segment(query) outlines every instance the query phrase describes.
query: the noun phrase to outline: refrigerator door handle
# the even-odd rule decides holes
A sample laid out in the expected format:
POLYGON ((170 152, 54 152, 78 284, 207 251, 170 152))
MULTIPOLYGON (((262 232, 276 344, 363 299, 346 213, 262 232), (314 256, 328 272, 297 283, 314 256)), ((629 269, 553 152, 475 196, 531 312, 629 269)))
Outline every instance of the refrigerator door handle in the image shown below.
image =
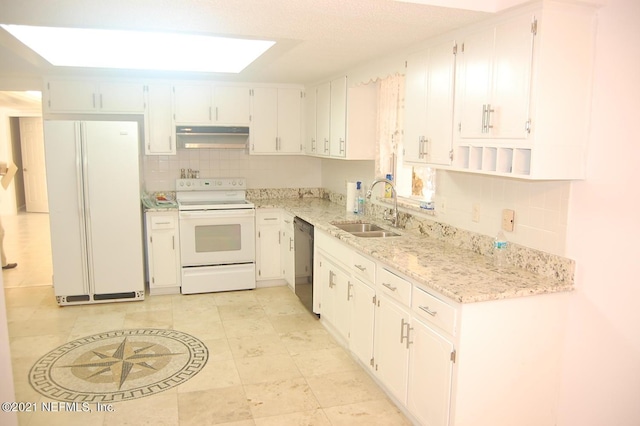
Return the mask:
POLYGON ((75 124, 76 142, 76 172, 77 178, 76 180, 77 188, 80 234, 82 238, 82 264, 84 281, 83 286, 87 294, 91 292, 93 279, 91 275, 89 246, 90 236, 88 231, 89 217, 89 213, 87 195, 86 189, 88 184, 87 176, 86 139, 86 133, 84 123, 79 122, 75 124))

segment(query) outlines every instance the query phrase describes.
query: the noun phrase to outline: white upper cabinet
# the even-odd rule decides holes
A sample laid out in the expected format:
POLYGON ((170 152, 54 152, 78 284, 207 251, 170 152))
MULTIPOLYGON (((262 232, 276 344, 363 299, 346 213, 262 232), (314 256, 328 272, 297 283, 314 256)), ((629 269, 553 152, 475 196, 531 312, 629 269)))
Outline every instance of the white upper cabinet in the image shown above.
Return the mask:
POLYGON ((375 158, 377 112, 377 90, 375 84, 362 85, 354 87, 348 87, 346 77, 341 77, 307 90, 307 96, 312 98, 307 101, 307 108, 315 111, 315 115, 307 112, 306 117, 307 134, 306 138, 307 154, 346 159, 362 160, 375 158), (308 106, 312 99, 315 99, 315 106, 308 106))
POLYGON ((250 91, 247 87, 224 86, 213 86, 213 107, 215 122, 219 124, 231 124, 248 125, 250 118, 250 91))
POLYGON ((204 84, 178 84, 173 87, 174 94, 173 105, 176 124, 219 125, 235 125, 248 126, 250 121, 250 92, 248 88, 236 86, 223 86, 204 84))
POLYGON ((347 93, 347 77, 342 77, 331 81, 330 88, 330 146, 329 150, 332 157, 346 157, 346 147, 347 93))
POLYGON ((459 138, 522 139, 528 137, 531 75, 535 21, 535 17, 530 14, 525 14, 479 31, 465 37, 462 43, 459 57, 457 98, 460 108, 458 118, 459 138))
POLYGON ((304 118, 305 116, 304 127, 304 143, 305 153, 311 155, 318 155, 318 146, 316 135, 317 130, 316 127, 316 99, 317 93, 315 88, 305 91, 304 100, 304 118))
POLYGON ((404 158, 406 162, 451 165, 452 143, 454 89, 456 42, 448 40, 416 53, 408 57, 406 65, 405 101, 404 158))
POLYGON ((585 174, 586 143, 588 136, 596 16, 594 8, 585 5, 546 1, 510 11, 459 35, 459 47, 457 55, 452 169, 463 171, 528 179, 583 179, 585 174))
POLYGON ((263 87, 251 89, 251 128, 250 133, 252 154, 298 154, 302 152, 302 90, 295 88, 284 88, 263 87))
POLYGON ((330 132, 331 90, 330 83, 326 83, 315 88, 316 97, 316 120, 315 124, 316 132, 316 154, 323 156, 330 156, 330 132))
POLYGON ((144 113, 146 108, 146 96, 144 82, 111 82, 91 80, 64 80, 52 79, 46 82, 46 92, 45 113, 144 113))
POLYGON ((174 96, 173 101, 174 116, 176 123, 211 123, 212 119, 212 94, 211 87, 207 85, 181 85, 173 87, 174 96))
POLYGON ((145 123, 145 155, 171 155, 176 153, 175 128, 171 107, 172 86, 167 83, 154 83, 147 86, 148 98, 148 111, 145 123))

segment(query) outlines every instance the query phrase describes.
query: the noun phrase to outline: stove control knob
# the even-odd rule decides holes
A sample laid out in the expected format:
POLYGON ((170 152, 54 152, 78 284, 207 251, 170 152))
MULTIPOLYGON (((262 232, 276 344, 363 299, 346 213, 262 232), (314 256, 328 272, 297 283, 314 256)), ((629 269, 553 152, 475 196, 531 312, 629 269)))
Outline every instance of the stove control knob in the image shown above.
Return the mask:
POLYGON ((221 186, 222 185, 222 181, 221 180, 217 180, 219 181, 216 181, 216 185, 221 186))
POLYGON ((232 182, 233 187, 234 186, 236 185, 236 181, 234 179, 232 182))

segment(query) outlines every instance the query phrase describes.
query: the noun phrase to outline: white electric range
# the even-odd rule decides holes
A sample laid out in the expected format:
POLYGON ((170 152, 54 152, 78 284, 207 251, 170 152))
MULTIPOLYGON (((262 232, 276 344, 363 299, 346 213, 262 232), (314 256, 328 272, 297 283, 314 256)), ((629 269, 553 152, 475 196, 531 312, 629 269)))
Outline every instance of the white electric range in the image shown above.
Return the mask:
POLYGON ((212 179, 177 179, 176 184, 176 198, 179 212, 180 246, 182 269, 182 294, 189 294, 248 289, 256 288, 255 271, 255 206, 246 199, 246 180, 242 178, 216 178, 212 179))

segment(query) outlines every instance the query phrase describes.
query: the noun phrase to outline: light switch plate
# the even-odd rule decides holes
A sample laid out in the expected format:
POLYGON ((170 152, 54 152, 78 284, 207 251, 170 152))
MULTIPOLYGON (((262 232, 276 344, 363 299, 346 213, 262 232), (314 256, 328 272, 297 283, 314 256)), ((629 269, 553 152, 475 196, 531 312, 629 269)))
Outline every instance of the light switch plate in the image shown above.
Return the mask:
POLYGON ((507 209, 503 209, 502 216, 502 229, 506 231, 512 232, 514 229, 514 222, 515 214, 514 210, 507 209))

